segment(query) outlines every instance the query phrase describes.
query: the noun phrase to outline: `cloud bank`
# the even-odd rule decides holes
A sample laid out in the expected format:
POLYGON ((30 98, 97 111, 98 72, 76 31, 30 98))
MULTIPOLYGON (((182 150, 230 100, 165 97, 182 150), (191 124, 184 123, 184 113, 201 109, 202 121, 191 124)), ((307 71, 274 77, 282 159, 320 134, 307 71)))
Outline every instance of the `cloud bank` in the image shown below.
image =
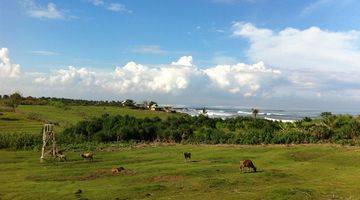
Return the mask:
MULTIPOLYGON (((0 81, 5 84, 0 85, 0 93, 17 90, 21 90, 25 94, 43 96, 62 96, 76 98, 90 98, 103 99, 109 96, 126 98, 133 97, 145 99, 149 97, 155 97, 162 101, 180 101, 185 103, 190 99, 194 99, 198 102, 209 103, 218 101, 227 102, 244 102, 248 99, 250 103, 260 101, 267 102, 296 101, 303 103, 306 99, 310 104, 314 101, 325 102, 344 102, 356 104, 360 102, 360 39, 360 32, 355 30, 343 32, 336 32, 314 27, 303 29, 287 28, 277 31, 258 27, 250 23, 236 22, 232 24, 232 35, 234 39, 248 40, 249 46, 246 52, 251 64, 241 63, 219 62, 214 66, 200 67, 195 65, 192 56, 183 56, 171 62, 153 66, 132 61, 120 66, 114 66, 113 70, 107 71, 76 66, 72 66, 47 73, 35 73, 21 72, 20 66, 10 61, 8 48, 2 48, 0 52, 1 59, 0 68, 0 81)), ((153 47, 149 50, 160 50, 153 47)))
POLYGON ((278 93, 285 93, 296 96, 306 96, 312 98, 320 97, 339 98, 343 93, 348 95, 341 98, 360 100, 360 95, 359 91, 360 81, 356 77, 360 77, 360 31, 354 30, 343 32, 337 32, 321 29, 317 27, 311 27, 307 29, 301 30, 293 28, 286 28, 279 31, 275 31, 264 28, 259 28, 250 23, 236 22, 232 25, 233 36, 242 38, 249 41, 249 47, 246 52, 248 57, 254 62, 261 61, 271 66, 275 66, 283 72, 290 84, 285 86, 278 85, 281 88, 287 88, 285 91, 277 90, 278 93))
POLYGON ((28 73, 20 74, 20 66, 17 64, 11 64, 8 55, 8 50, 4 47, 1 51, 1 57, 3 61, 0 68, 3 72, 4 80, 12 77, 18 79, 17 87, 31 83, 32 90, 39 88, 50 90, 60 95, 64 93, 71 91, 76 94, 86 91, 90 91, 94 94, 109 93, 120 95, 134 94, 149 95, 163 94, 172 95, 179 95, 188 94, 190 90, 195 90, 190 92, 195 94, 199 90, 205 90, 211 93, 226 93, 246 97, 258 95, 264 86, 269 87, 269 83, 279 78, 282 73, 278 70, 269 68, 262 62, 251 65, 240 63, 233 65, 219 65, 211 67, 205 69, 201 69, 194 65, 192 56, 184 56, 173 62, 157 66, 148 66, 131 61, 123 66, 116 67, 113 71, 96 71, 86 68, 82 68, 71 66, 65 69, 58 70, 48 73, 28 73))

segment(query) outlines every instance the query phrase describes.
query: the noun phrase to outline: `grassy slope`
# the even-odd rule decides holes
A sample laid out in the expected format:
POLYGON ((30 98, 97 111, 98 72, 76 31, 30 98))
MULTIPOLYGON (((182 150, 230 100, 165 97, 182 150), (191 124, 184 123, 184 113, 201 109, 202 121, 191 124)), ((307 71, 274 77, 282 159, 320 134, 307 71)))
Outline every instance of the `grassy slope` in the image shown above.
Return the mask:
POLYGON ((67 110, 51 106, 18 106, 16 113, 10 112, 4 112, 3 115, 0 115, 0 132, 23 132, 40 133, 44 121, 48 120, 59 123, 61 125, 56 129, 60 130, 64 127, 69 124, 73 124, 85 118, 100 116, 105 113, 112 115, 120 114, 121 115, 129 115, 141 118, 148 117, 153 117, 157 116, 164 119, 171 115, 170 113, 150 111, 146 110, 136 110, 125 108, 114 107, 106 106, 108 107, 98 106, 72 106, 67 110), (41 119, 37 120, 31 120, 27 118, 30 113, 34 113, 41 119))
POLYGON ((91 162, 82 161, 79 157, 79 152, 68 152, 69 162, 57 162, 39 163, 40 154, 36 152, 24 151, 0 151, 0 199, 53 199, 68 199, 75 198, 75 191, 82 189, 82 197, 92 199, 140 199, 144 198, 161 199, 292 199, 329 199, 333 198, 360 199, 360 178, 360 148, 340 147, 325 145, 302 145, 289 147, 281 146, 205 146, 178 145, 174 146, 149 147, 128 149, 112 152, 96 152, 95 160, 91 162), (260 172, 256 173, 240 173, 238 167, 239 160, 247 158, 253 159, 260 172), (110 169, 114 166, 122 166, 136 173, 110 175, 110 169), (185 163, 181 154, 184 151, 190 151, 193 155, 193 162, 185 163))

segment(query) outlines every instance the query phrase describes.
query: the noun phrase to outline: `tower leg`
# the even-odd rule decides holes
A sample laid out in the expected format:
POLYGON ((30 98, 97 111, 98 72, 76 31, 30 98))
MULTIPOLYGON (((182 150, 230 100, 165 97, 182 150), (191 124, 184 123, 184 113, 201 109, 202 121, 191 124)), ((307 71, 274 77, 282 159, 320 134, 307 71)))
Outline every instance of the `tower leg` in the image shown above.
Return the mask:
POLYGON ((41 159, 43 159, 45 155, 45 150, 47 143, 47 138, 44 139, 46 140, 43 140, 42 150, 41 159))
POLYGON ((53 157, 56 157, 57 152, 56 145, 55 136, 53 132, 52 132, 51 136, 52 134, 52 149, 53 157))

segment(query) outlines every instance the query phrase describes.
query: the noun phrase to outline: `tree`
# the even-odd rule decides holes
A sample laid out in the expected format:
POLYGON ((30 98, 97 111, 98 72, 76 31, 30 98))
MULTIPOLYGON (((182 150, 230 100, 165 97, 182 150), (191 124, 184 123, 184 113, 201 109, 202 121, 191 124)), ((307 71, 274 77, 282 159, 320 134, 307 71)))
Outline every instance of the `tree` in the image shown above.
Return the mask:
POLYGON ((256 118, 259 112, 259 110, 255 108, 252 108, 251 110, 254 117, 255 118, 256 118))
POLYGON ((135 102, 134 101, 130 99, 127 99, 123 102, 123 106, 130 107, 135 107, 135 102))
POLYGON ((333 115, 332 114, 331 112, 323 112, 319 115, 323 118, 327 118, 333 115))
POLYGON ((22 95, 18 92, 16 92, 12 94, 9 97, 9 98, 3 100, 3 104, 7 107, 8 107, 12 108, 15 113, 15 110, 20 104, 22 100, 22 95))
POLYGON ((202 113, 200 114, 205 115, 207 114, 207 111, 205 107, 202 109, 202 113))

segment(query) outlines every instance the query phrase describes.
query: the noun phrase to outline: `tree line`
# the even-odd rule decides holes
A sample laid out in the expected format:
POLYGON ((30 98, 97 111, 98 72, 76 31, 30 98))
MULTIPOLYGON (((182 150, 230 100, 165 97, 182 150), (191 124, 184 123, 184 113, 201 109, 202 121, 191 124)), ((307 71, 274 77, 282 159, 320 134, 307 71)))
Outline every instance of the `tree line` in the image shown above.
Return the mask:
POLYGON ((8 95, 0 95, 0 106, 7 107, 14 111, 20 105, 50 105, 58 107, 66 108, 68 106, 91 106, 89 105, 98 106, 119 106, 132 108, 137 109, 141 109, 148 105, 157 104, 156 102, 152 101, 145 101, 141 104, 137 104, 134 100, 128 99, 121 101, 111 101, 95 100, 73 99, 66 98, 46 97, 33 97, 31 96, 25 97, 19 92, 15 92, 8 95))
POLYGON ((151 142, 158 141, 165 142, 188 143, 225 144, 276 144, 307 143, 328 142, 353 144, 359 143, 360 129, 360 116, 355 117, 350 115, 334 115, 330 113, 323 113, 320 118, 316 119, 305 118, 294 123, 286 123, 257 118, 247 117, 239 117, 227 119, 211 118, 203 115, 197 116, 182 116, 170 117, 164 121, 159 118, 147 118, 141 119, 129 116, 111 116, 106 114, 100 117, 82 121, 72 126, 67 128, 62 132, 60 137, 63 143, 99 142, 129 141, 142 142, 151 142))

